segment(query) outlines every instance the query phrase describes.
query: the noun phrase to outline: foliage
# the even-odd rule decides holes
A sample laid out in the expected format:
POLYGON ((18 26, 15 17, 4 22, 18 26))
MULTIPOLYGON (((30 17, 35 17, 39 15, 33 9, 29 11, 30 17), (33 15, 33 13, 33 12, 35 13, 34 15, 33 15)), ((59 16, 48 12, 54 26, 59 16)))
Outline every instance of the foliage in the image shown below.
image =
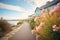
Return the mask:
POLYGON ((21 20, 16 24, 18 25, 20 25, 25 21, 21 20))
POLYGON ((52 10, 49 11, 49 10, 44 9, 41 11, 42 15, 36 18, 36 16, 34 20, 35 20, 35 23, 39 22, 39 25, 35 25, 35 28, 31 31, 33 32, 31 33, 36 35, 36 40, 60 40, 60 3, 58 3, 56 7, 52 10))
POLYGON ((0 20, 0 37, 11 31, 12 31, 11 25, 6 21, 4 20, 0 20))
POLYGON ((35 25, 34 18, 33 18, 29 20, 29 23, 31 27, 31 29, 34 29, 35 25))

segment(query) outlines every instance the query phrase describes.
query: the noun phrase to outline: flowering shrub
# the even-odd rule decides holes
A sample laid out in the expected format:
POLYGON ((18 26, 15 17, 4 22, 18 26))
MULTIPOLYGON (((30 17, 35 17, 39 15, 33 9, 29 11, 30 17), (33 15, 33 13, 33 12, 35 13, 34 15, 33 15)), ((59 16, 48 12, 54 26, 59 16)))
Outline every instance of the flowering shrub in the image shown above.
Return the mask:
POLYGON ((34 21, 36 22, 34 23, 39 23, 39 25, 35 25, 34 29, 32 30, 32 34, 35 34, 36 36, 36 40, 60 40, 60 3, 58 3, 52 11, 51 9, 48 13, 48 10, 44 9, 41 11, 42 15, 38 17, 35 17, 34 21))

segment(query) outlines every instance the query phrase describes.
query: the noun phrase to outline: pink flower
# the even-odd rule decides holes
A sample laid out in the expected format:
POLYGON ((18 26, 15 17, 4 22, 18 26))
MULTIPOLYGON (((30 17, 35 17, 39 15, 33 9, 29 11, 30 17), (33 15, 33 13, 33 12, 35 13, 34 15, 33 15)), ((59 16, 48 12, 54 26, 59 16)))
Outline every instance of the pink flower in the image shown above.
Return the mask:
POLYGON ((59 2, 54 9, 56 11, 60 11, 60 2, 59 2))
POLYGON ((36 26, 36 31, 38 31, 43 27, 44 23, 42 21, 39 26, 36 26))
POLYGON ((54 12, 54 10, 51 10, 49 13, 51 16, 54 12))
POLYGON ((39 26, 41 27, 44 26, 44 22, 41 22, 39 26))
POLYGON ((36 34, 36 40, 39 40, 40 35, 36 34))
POLYGON ((57 31, 58 29, 59 31, 60 27, 56 27, 57 31))
POLYGON ((46 13, 46 11, 47 10, 43 9, 41 11, 42 14, 46 13))
POLYGON ((47 10, 46 9, 42 9, 41 11, 42 15, 42 17, 46 17, 47 10))
POLYGON ((30 31, 32 32, 33 35, 35 32, 35 30, 30 31))
POLYGON ((57 27, 58 26, 54 25, 52 27, 53 29, 57 27))
POLYGON ((36 22, 39 18, 40 17, 35 17, 34 21, 36 22))
POLYGON ((39 31, 40 29, 40 27, 36 27, 36 31, 39 31))
POLYGON ((60 28, 59 26, 58 28, 55 24, 53 27, 52 25, 53 31, 58 31, 60 28))
POLYGON ((60 6, 56 6, 54 9, 54 11, 60 11, 60 6))
POLYGON ((53 31, 57 31, 57 29, 53 29, 53 31))
POLYGON ((60 2, 56 5, 59 6, 60 6, 60 2))
POLYGON ((59 11, 60 13, 60 3, 58 3, 55 7, 55 8, 48 13, 51 15, 55 13, 53 12, 58 12, 59 11))

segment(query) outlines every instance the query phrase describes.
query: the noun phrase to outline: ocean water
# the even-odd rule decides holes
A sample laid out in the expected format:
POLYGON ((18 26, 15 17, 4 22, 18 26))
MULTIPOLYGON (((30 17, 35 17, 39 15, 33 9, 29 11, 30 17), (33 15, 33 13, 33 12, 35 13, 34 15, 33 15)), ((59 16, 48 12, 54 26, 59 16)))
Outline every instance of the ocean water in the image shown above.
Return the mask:
POLYGON ((7 22, 13 25, 17 25, 18 21, 9 21, 7 22))

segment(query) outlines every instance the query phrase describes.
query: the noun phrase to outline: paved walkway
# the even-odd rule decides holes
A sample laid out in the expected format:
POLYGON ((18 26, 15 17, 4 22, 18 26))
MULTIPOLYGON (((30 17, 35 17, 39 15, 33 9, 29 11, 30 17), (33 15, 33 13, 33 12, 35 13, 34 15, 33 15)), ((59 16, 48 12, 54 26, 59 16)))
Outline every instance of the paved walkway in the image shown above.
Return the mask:
POLYGON ((4 36, 5 37, 0 38, 0 40, 7 40, 14 35, 15 35, 16 32, 19 31, 22 26, 21 24, 20 27, 16 26, 19 27, 15 29, 4 36))
POLYGON ((15 35, 14 35, 7 40, 35 40, 35 36, 33 35, 32 35, 30 26, 26 21, 19 30, 19 31, 16 32, 15 35))

